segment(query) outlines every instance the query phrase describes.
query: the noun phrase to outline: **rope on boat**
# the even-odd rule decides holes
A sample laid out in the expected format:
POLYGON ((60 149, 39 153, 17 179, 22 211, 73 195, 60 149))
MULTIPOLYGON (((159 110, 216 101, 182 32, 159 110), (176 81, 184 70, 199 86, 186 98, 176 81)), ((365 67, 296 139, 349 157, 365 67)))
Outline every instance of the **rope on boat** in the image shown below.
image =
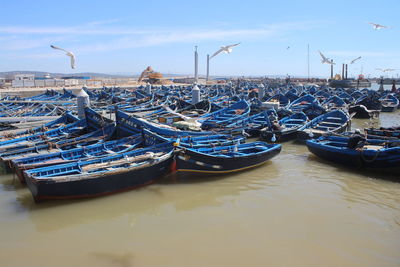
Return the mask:
POLYGON ((365 161, 367 163, 371 163, 375 161, 380 153, 380 148, 379 150, 378 148, 376 153, 371 160, 366 159, 364 153, 365 150, 362 150, 360 154, 361 157, 363 161, 365 161))

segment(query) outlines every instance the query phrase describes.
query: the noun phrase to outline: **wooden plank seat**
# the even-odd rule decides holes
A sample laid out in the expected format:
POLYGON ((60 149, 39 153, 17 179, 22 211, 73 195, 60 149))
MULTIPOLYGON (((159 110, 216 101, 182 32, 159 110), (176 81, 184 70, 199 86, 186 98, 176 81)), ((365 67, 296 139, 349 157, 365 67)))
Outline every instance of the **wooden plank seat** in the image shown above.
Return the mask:
POLYGON ((299 126, 299 124, 287 123, 285 123, 284 126, 288 127, 292 127, 299 126))
POLYGON ((328 117, 325 119, 332 120, 341 121, 344 119, 337 117, 328 117))
POLYGON ((301 123, 305 122, 303 121, 305 120, 297 119, 290 119, 286 122, 291 123, 296 122, 301 123))
POLYGON ((336 129, 336 127, 331 127, 318 125, 314 128, 313 129, 325 130, 330 131, 336 129))
POLYGON ((342 123, 328 122, 324 121, 324 122, 319 123, 319 125, 324 125, 329 126, 330 125, 334 126, 338 126, 342 125, 342 123))

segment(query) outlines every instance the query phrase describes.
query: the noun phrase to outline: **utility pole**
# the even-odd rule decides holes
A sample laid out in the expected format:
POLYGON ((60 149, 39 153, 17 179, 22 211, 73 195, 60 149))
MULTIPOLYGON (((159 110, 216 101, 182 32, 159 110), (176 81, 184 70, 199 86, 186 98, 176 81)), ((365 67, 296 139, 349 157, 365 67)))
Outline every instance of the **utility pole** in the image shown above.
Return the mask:
POLYGON ((207 63, 206 78, 206 84, 208 82, 209 78, 209 63, 210 57, 209 59, 209 54, 207 54, 207 63))
POLYGON ((194 54, 195 60, 195 75, 194 79, 196 84, 198 83, 198 59, 197 46, 195 46, 195 50, 194 54))
POLYGON ((310 69, 309 54, 309 43, 308 46, 308 51, 307 60, 308 58, 307 63, 307 75, 308 73, 307 78, 308 76, 307 81, 311 80, 310 79, 310 69))
POLYGON ((341 76, 342 80, 344 79, 345 71, 345 64, 342 64, 342 78, 341 76))

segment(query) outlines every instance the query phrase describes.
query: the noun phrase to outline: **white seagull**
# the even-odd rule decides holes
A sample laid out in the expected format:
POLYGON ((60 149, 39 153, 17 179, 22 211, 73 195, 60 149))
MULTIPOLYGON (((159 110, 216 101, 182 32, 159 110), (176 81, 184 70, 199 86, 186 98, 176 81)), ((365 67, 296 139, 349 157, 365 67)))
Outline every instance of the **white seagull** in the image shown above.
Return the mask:
POLYGON ((358 57, 350 61, 350 64, 352 64, 359 60, 360 58, 361 60, 361 56, 358 57))
POLYGON ((393 69, 389 68, 385 69, 378 68, 375 70, 379 70, 383 72, 389 72, 394 71, 397 69, 393 69))
POLYGON ((172 110, 172 109, 165 105, 161 106, 164 107, 166 111, 170 112, 172 114, 177 116, 181 118, 185 121, 193 124, 198 127, 201 127, 201 123, 196 120, 198 119, 190 117, 189 117, 182 114, 176 112, 172 110))
POLYGON ((73 53, 66 50, 53 45, 50 45, 50 47, 54 49, 59 50, 66 52, 66 55, 70 57, 71 61, 71 68, 74 69, 75 69, 75 55, 73 53))
POLYGON ((333 60, 330 59, 325 57, 320 51, 318 51, 321 57, 321 62, 322 64, 326 64, 335 65, 335 62, 334 64, 333 60))
POLYGON ((374 30, 378 30, 386 28, 390 28, 387 26, 385 26, 383 25, 370 22, 367 23, 371 25, 372 25, 374 30))
POLYGON ((238 44, 226 45, 228 46, 223 46, 210 57, 210 59, 214 57, 222 52, 227 53, 231 53, 232 51, 232 47, 238 46, 241 43, 236 43, 238 44))

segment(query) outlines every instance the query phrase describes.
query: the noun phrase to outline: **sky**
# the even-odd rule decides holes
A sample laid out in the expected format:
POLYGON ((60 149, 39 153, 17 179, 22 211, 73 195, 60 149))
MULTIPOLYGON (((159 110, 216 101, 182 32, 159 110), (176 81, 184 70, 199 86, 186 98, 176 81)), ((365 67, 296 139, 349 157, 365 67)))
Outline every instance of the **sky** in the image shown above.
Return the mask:
MULTIPOLYGON (((138 74, 148 66, 161 73, 193 74, 194 69, 193 50, 198 45, 200 75, 206 74, 206 54, 212 54, 222 46, 240 42, 230 54, 220 54, 210 60, 210 75, 235 75, 245 76, 274 75, 307 76, 307 48, 309 44, 310 77, 329 77, 331 66, 321 63, 319 51, 336 62, 335 73, 340 73, 342 64, 361 55, 362 59, 349 66, 349 77, 362 73, 366 76, 374 77, 382 74, 377 68, 400 69, 400 5, 400 0, 362 1, 355 0, 313 1, 269 1, 237 0, 225 1, 181 1, 177 0, 159 1, 150 0, 135 1, 103 0, 93 1, 54 1, 40 0, 34 1, 2 0, 0 20, 0 72, 22 70, 69 73, 86 72, 97 72, 113 74, 138 74), (71 69, 68 57, 61 51, 50 49, 51 44, 72 51, 76 57, 76 69, 71 69), (390 26, 388 29, 374 30, 368 21, 390 26)), ((385 75, 397 77, 400 70, 385 75)))

